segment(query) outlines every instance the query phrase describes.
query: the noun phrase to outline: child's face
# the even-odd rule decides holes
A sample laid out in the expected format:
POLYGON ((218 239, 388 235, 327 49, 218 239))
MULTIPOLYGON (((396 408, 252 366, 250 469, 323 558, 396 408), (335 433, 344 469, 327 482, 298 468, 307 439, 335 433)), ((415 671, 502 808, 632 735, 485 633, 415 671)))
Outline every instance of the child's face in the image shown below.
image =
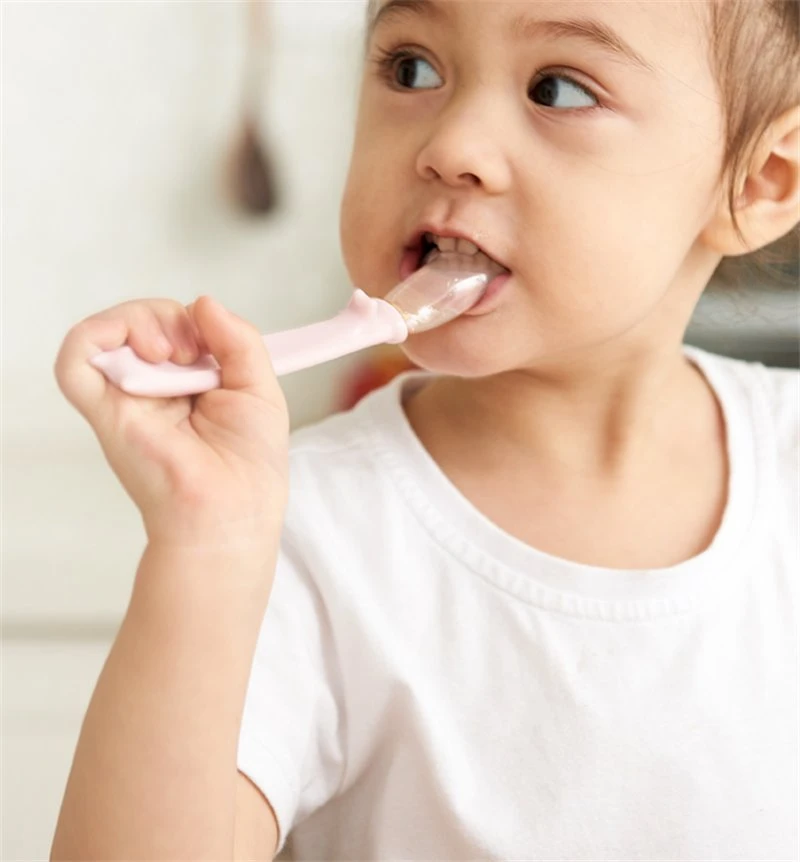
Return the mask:
POLYGON ((652 349, 677 339, 716 260, 701 236, 720 199, 719 176, 723 147, 722 116, 709 60, 703 0, 526 0, 382 0, 366 63, 352 163, 342 208, 342 248, 353 283, 381 297, 405 275, 422 231, 454 231, 474 240, 485 252, 510 270, 511 276, 481 314, 461 318, 440 329, 410 338, 405 348, 415 362, 434 371, 478 376, 596 354, 600 344, 652 349))

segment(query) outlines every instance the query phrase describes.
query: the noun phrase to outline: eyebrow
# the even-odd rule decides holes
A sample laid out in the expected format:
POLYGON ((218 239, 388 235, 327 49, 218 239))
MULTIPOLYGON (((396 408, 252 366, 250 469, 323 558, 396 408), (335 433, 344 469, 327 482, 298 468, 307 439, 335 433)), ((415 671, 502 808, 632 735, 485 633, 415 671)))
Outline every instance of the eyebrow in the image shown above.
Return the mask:
MULTIPOLYGON (((640 54, 607 25, 594 19, 586 18, 563 20, 539 20, 527 18, 523 15, 514 19, 511 26, 512 33, 517 37, 530 38, 541 36, 552 38, 568 37, 580 39, 650 72, 655 72, 654 67, 640 54)), ((379 23, 410 14, 437 19, 444 18, 446 14, 441 4, 433 0, 388 0, 372 12, 368 29, 370 36, 379 23)))
POLYGON ((640 54, 607 25, 594 19, 586 18, 563 20, 538 20, 521 17, 513 21, 512 28, 521 37, 531 37, 542 35, 552 38, 567 37, 578 38, 632 63, 649 72, 655 72, 654 67, 640 54))
POLYGON ((415 15, 437 19, 445 16, 444 11, 435 0, 393 0, 377 5, 380 0, 371 0, 371 11, 368 31, 371 34, 379 23, 388 21, 395 17, 400 17, 410 13, 415 15))

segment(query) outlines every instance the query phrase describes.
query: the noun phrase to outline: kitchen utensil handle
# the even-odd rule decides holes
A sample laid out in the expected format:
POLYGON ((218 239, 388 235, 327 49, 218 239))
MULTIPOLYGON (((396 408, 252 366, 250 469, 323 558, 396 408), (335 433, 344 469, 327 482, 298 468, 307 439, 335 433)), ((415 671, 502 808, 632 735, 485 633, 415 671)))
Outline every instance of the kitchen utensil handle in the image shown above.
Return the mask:
MULTIPOLYGON (((402 316, 390 303, 367 296, 362 290, 356 290, 346 308, 331 319, 290 330, 263 336, 276 375, 281 376, 335 359, 381 343, 401 343, 409 334, 402 316)), ((221 386, 219 364, 208 354, 191 365, 180 365, 170 362, 150 363, 138 357, 128 345, 113 350, 101 352, 90 359, 90 363, 101 371, 116 386, 129 394, 156 397, 174 397, 205 392, 221 386)))

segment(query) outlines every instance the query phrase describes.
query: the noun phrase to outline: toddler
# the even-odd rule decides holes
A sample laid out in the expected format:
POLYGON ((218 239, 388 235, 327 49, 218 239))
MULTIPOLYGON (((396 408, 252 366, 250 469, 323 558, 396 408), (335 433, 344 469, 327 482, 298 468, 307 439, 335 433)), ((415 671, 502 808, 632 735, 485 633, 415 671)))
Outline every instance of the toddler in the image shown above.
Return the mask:
POLYGON ((798 859, 798 375, 683 347, 684 333, 700 295, 722 259, 752 253, 793 232, 800 218, 800 6, 793 0, 481 0, 378 0, 369 6, 367 51, 352 162, 341 210, 341 246, 352 283, 382 297, 437 248, 490 259, 504 270, 470 313, 403 346, 420 370, 404 374, 348 411, 289 437, 286 405, 257 330, 205 295, 187 308, 171 300, 131 301, 83 320, 66 337, 55 366, 61 390, 91 424, 113 469, 141 512, 147 537, 128 608, 85 717, 53 844, 53 859, 271 859, 277 851, 306 860, 787 860, 798 859), (221 364, 222 388, 201 395, 161 401, 125 396, 87 362, 93 354, 127 343, 145 360, 190 363, 209 350, 221 364))

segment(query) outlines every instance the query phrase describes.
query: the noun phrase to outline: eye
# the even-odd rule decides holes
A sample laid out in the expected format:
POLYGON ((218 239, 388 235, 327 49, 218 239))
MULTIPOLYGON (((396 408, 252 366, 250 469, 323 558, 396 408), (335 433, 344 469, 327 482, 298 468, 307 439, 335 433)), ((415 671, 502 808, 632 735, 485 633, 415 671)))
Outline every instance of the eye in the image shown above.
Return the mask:
POLYGON ((429 61, 420 56, 404 51, 398 52, 388 52, 382 55, 378 62, 383 76, 396 88, 407 90, 435 89, 443 85, 443 81, 429 61))
POLYGON ((599 103, 598 99, 586 88, 569 77, 564 75, 549 74, 535 80, 529 87, 528 96, 534 103, 547 107, 562 110, 597 107, 599 103))

